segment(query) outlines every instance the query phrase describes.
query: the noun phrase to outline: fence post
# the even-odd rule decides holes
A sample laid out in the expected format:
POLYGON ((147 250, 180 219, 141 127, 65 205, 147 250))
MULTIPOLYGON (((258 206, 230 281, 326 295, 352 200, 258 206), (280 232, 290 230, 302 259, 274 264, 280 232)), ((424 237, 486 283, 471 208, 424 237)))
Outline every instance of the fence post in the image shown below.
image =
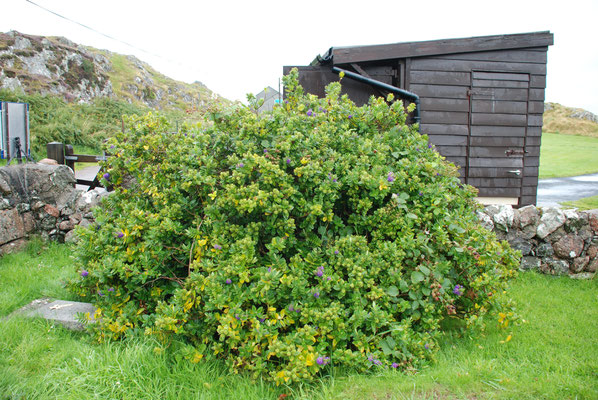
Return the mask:
POLYGON ((59 165, 61 165, 65 164, 64 151, 64 144, 59 142, 52 142, 47 144, 47 158, 51 159, 56 160, 59 165))
MULTIPOLYGON (((71 156, 74 154, 74 150, 72 145, 65 145, 64 148, 64 152, 65 156, 71 156)), ((73 171, 73 174, 75 171, 75 161, 73 160, 69 160, 65 158, 65 164, 70 167, 73 171)))

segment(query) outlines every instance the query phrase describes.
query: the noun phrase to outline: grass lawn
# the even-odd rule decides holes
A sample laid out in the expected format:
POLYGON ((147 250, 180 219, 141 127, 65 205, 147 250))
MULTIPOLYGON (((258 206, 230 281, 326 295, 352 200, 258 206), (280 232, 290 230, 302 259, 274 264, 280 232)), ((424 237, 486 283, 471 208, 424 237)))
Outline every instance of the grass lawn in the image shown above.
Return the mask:
POLYGON ((562 202, 561 204, 566 207, 576 208, 580 210, 587 210, 598 209, 598 196, 593 196, 584 198, 574 201, 570 201, 562 202))
MULTIPOLYGON (((288 394, 288 399, 589 399, 598 397, 598 280, 578 281, 566 277, 558 278, 523 272, 514 284, 511 293, 519 305, 519 313, 527 322, 513 328, 511 341, 502 344, 507 333, 492 325, 484 335, 472 338, 456 329, 446 332, 436 363, 413 375, 381 370, 363 376, 335 369, 313 384, 294 387, 277 387, 269 383, 229 374, 218 360, 208 360, 195 364, 177 359, 176 351, 141 335, 119 342, 96 344, 87 333, 74 333, 44 321, 14 317, 0 322, 0 399, 277 399, 282 394, 288 394)), ((25 252, 0 258, 0 318, 32 300, 44 296, 69 299, 61 284, 74 270, 69 246, 33 242, 25 252)))
POLYGON ((539 173, 539 179, 546 178, 572 176, 580 175, 598 172, 598 137, 568 135, 553 133, 543 133, 542 138, 539 173))

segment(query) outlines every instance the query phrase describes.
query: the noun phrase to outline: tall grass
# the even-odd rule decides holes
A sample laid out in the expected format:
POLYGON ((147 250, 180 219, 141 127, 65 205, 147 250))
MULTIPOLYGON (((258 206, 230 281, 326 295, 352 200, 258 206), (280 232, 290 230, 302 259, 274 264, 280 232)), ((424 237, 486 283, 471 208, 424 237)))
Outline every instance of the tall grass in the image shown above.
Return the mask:
MULTIPOLYGON (((122 128, 122 116, 127 115, 142 115, 152 110, 148 107, 109 98, 97 98, 89 103, 69 103, 60 97, 51 95, 27 94, 4 89, 0 89, 0 100, 12 102, 24 102, 29 104, 31 147, 32 152, 35 159, 46 158, 46 144, 53 141, 82 146, 98 151, 103 140, 122 128)), ((170 120, 180 123, 190 119, 183 110, 170 109, 163 112, 170 120)))
POLYGON ((83 145, 98 149, 103 139, 112 135, 114 131, 121 129, 121 116, 133 114, 138 115, 145 113, 150 109, 107 98, 98 98, 89 104, 79 103, 69 103, 58 96, 20 93, 0 88, 0 101, 24 102, 29 104, 31 147, 34 158, 38 159, 45 157, 47 143, 54 141, 75 145, 83 145))

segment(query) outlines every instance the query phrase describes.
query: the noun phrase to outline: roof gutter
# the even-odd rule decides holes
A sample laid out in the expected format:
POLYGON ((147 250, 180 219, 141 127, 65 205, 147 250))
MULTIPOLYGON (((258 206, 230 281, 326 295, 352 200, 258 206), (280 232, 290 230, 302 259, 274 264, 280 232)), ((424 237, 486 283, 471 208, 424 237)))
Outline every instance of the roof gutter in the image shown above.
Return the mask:
POLYGON ((332 67, 332 71, 338 74, 343 72, 346 77, 365 83, 396 94, 400 97, 413 102, 416 106, 414 113, 414 122, 419 124, 421 120, 420 111, 420 99, 417 94, 402 89, 371 78, 346 70, 336 67, 332 67))

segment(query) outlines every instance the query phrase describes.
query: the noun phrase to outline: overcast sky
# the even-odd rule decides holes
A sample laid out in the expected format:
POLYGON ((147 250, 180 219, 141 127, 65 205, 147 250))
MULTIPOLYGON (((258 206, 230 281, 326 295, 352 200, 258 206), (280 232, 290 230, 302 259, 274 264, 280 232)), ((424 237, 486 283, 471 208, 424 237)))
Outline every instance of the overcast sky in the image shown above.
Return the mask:
POLYGON ((598 0, 543 1, 531 0, 471 1, 403 0, 383 1, 283 1, 242 1, 224 0, 198 1, 110 0, 96 1, 74 0, 31 0, 37 4, 119 40, 115 41, 51 14, 24 0, 3 0, 0 9, 0 31, 16 30, 25 34, 64 36, 75 42, 125 54, 133 54, 166 75, 187 82, 200 81, 219 94, 232 100, 244 100, 247 92, 257 93, 267 86, 277 88, 283 65, 305 65, 332 46, 360 45, 546 31, 554 33, 554 45, 549 48, 546 100, 574 107, 582 107, 598 115, 598 35, 595 28, 598 15, 598 0))

